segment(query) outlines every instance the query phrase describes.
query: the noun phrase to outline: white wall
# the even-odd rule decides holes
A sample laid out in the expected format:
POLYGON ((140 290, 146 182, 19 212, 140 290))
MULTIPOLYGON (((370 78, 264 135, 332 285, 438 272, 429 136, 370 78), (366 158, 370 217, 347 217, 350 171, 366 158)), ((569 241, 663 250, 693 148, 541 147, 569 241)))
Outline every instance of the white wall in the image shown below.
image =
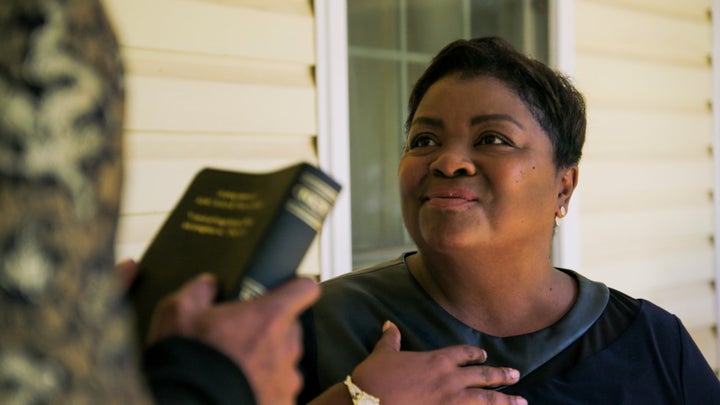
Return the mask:
POLYGON ((710 62, 712 30, 709 0, 576 0, 575 5, 575 76, 579 87, 587 97, 589 125, 585 153, 580 168, 580 271, 589 277, 601 280, 633 296, 649 299, 679 316, 714 367, 718 367, 716 336, 715 292, 713 174, 712 72, 710 62))
MULTIPOLYGON (((195 172, 203 166, 259 171, 274 169, 301 160, 318 164, 317 141, 317 96, 313 70, 316 62, 314 17, 310 2, 303 0, 104 0, 105 4, 119 34, 127 69, 126 180, 118 240, 117 256, 139 258, 148 242, 195 172)), ((303 273, 320 274, 317 240, 301 267, 303 273)))

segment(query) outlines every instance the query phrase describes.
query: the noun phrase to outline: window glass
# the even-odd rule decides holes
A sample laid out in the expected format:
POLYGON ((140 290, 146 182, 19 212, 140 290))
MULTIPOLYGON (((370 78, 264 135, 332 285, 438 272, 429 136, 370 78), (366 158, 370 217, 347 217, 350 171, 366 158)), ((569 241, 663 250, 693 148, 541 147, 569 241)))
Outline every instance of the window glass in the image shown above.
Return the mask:
POLYGON ((403 227, 398 196, 396 174, 404 136, 403 129, 407 100, 412 86, 428 64, 433 55, 453 39, 492 35, 500 36, 544 62, 548 61, 548 0, 347 0, 348 22, 351 188, 353 266, 359 266, 394 257, 414 247, 403 227))
POLYGON ((357 47, 367 47, 375 49, 397 49, 400 38, 398 31, 399 9, 396 1, 378 0, 369 0, 353 1, 351 0, 347 2, 347 8, 348 16, 352 16, 353 22, 348 22, 348 37, 349 43, 357 47))
POLYGON ((454 39, 468 37, 464 31, 462 1, 454 0, 413 0, 406 2, 407 27, 404 31, 407 39, 406 43, 408 52, 422 52, 432 55, 454 39))
POLYGON ((352 58, 349 67, 350 87, 355 89, 350 101, 350 127, 355 128, 350 139, 351 161, 351 183, 354 191, 352 199, 353 246, 355 251, 372 251, 381 247, 405 245, 401 221, 398 221, 400 209, 395 176, 388 172, 401 152, 401 138, 396 135, 402 133, 400 115, 402 99, 398 85, 398 62, 366 58, 352 58))

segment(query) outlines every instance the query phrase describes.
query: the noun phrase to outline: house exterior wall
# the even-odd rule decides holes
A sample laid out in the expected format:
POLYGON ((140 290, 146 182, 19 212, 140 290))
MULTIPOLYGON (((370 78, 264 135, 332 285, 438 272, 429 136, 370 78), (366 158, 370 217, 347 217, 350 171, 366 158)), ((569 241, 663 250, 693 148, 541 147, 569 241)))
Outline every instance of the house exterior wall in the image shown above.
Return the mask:
POLYGON ((687 327, 713 367, 718 368, 715 302, 714 224, 713 187, 714 178, 713 155, 712 76, 711 59, 712 41, 711 0, 575 0, 575 80, 587 98, 589 123, 585 153, 580 168, 580 269, 582 273, 636 297, 649 299, 677 315, 687 327))
MULTIPOLYGON (((139 258, 152 237, 196 171, 205 166, 253 171, 271 170, 302 160, 317 164, 317 101, 314 76, 315 58, 315 27, 311 1, 301 0, 103 0, 119 34, 126 66, 127 106, 125 149, 125 186, 117 245, 117 256, 139 258)), ((319 274, 319 248, 317 240, 301 266, 301 273, 319 274)))

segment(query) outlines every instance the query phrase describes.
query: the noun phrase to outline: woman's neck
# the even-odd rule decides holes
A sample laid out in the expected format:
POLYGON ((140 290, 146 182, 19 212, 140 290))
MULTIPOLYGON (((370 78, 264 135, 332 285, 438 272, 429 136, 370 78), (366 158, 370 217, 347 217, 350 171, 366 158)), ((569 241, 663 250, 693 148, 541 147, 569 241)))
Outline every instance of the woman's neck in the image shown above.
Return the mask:
POLYGON ((577 289, 575 280, 570 276, 553 268, 549 259, 522 257, 522 253, 515 251, 513 256, 495 254, 485 256, 466 254, 443 255, 439 254, 429 255, 421 251, 407 258, 409 270, 430 296, 449 313, 467 325, 486 334, 497 336, 508 336, 524 334, 542 329, 558 321, 572 306, 576 299, 577 289))

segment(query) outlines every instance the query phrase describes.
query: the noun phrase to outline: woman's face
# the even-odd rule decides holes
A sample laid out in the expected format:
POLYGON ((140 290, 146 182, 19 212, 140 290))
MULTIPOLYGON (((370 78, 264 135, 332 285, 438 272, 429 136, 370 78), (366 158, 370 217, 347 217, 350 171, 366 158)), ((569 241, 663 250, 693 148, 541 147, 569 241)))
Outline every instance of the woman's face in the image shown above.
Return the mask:
POLYGON ((442 78, 431 86, 419 104, 408 134, 407 142, 399 166, 399 182, 404 223, 419 248, 451 252, 462 248, 520 246, 541 241, 547 246, 551 240, 555 214, 567 201, 575 184, 577 168, 557 171, 553 161, 553 149, 549 139, 523 102, 502 81, 486 76, 463 78, 456 74, 442 78))

